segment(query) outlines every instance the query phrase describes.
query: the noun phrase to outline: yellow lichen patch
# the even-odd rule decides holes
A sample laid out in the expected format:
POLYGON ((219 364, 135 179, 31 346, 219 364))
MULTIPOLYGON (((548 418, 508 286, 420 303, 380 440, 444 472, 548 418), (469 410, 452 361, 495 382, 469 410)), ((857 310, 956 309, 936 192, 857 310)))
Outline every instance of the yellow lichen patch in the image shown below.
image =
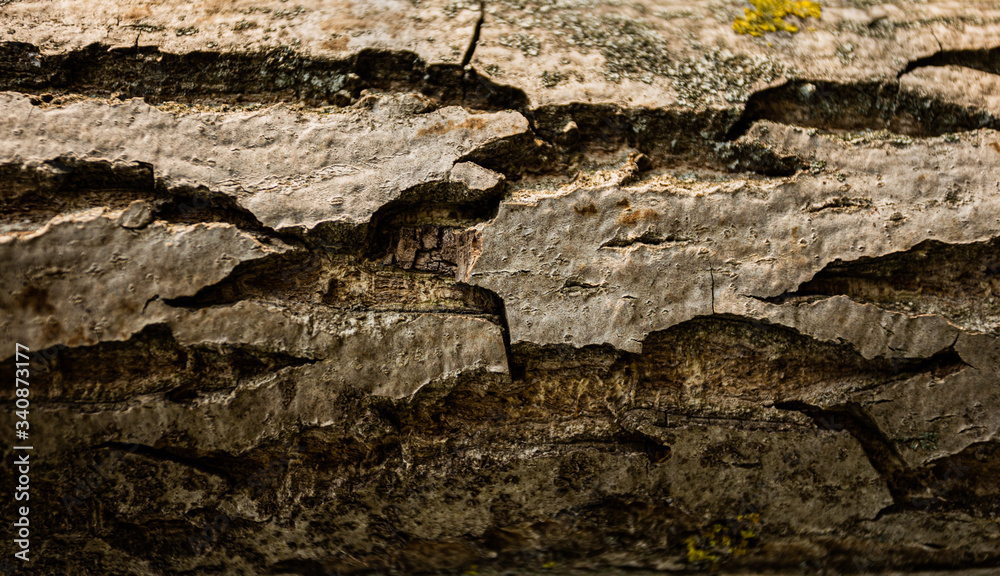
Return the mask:
POLYGON ((693 567, 703 569, 716 570, 721 564, 735 556, 741 556, 747 554, 756 543, 759 536, 753 526, 760 523, 760 515, 756 513, 738 515, 735 522, 730 520, 725 523, 716 523, 704 529, 700 534, 692 535, 685 539, 687 563, 693 567))
POLYGON ((818 3, 808 0, 749 0, 754 9, 746 8, 744 17, 736 19, 733 24, 733 29, 739 34, 749 34, 756 37, 768 32, 774 32, 782 30, 794 33, 799 30, 798 26, 783 20, 788 16, 796 16, 803 19, 811 17, 820 18, 822 9, 818 3))

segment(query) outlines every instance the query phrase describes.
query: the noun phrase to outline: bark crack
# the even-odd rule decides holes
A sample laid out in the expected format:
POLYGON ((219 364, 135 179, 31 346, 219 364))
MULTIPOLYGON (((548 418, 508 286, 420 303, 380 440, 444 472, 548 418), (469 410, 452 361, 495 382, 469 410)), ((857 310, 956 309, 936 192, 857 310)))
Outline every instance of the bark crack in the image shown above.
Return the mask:
POLYGON ((469 65, 471 61, 480 38, 481 30, 485 20, 485 0, 480 0, 479 7, 479 15, 475 25, 474 31, 471 39, 461 61, 461 67, 464 68, 469 65))

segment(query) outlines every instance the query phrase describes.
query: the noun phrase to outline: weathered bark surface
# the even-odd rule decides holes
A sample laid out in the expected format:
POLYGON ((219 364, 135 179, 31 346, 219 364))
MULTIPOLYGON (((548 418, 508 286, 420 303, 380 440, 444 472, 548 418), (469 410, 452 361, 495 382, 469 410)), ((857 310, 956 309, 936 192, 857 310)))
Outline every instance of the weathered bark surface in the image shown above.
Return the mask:
MULTIPOLYGON (((19 563, 5 534, 1 567, 28 574, 120 574, 573 573, 580 570, 854 573, 997 572, 1000 560, 1000 2, 831 0, 798 31, 739 36, 732 28, 743 2, 488 1, 345 1, 0 1, 0 351, 10 381, 15 341, 35 350, 31 377, 32 561, 19 563)), ((13 428, 14 387, 3 384, 3 434, 13 428)), ((7 523, 18 503, 4 498, 0 508, 7 523)))

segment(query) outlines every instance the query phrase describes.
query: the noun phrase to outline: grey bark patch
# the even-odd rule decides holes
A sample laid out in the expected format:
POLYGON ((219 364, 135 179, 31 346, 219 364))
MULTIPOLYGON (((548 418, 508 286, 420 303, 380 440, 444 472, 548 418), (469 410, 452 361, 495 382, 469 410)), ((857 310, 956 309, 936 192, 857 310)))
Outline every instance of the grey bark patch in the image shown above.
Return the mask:
POLYGON ((145 227, 153 221, 152 209, 148 203, 143 201, 135 201, 130 204, 119 218, 118 222, 123 228, 132 229, 139 229, 145 227))

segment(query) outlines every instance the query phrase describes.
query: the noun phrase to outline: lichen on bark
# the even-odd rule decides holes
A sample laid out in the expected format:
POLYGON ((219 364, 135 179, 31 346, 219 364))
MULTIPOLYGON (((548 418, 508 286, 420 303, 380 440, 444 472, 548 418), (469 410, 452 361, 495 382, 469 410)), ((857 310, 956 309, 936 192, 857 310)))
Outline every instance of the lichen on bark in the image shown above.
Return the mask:
POLYGON ((794 16, 801 19, 812 18, 820 18, 822 10, 819 3, 808 0, 749 0, 754 9, 748 8, 744 10, 744 16, 735 20, 733 24, 733 30, 740 34, 748 34, 752 36, 761 36, 769 32, 786 31, 794 34, 799 31, 798 25, 787 21, 787 17, 794 16))

